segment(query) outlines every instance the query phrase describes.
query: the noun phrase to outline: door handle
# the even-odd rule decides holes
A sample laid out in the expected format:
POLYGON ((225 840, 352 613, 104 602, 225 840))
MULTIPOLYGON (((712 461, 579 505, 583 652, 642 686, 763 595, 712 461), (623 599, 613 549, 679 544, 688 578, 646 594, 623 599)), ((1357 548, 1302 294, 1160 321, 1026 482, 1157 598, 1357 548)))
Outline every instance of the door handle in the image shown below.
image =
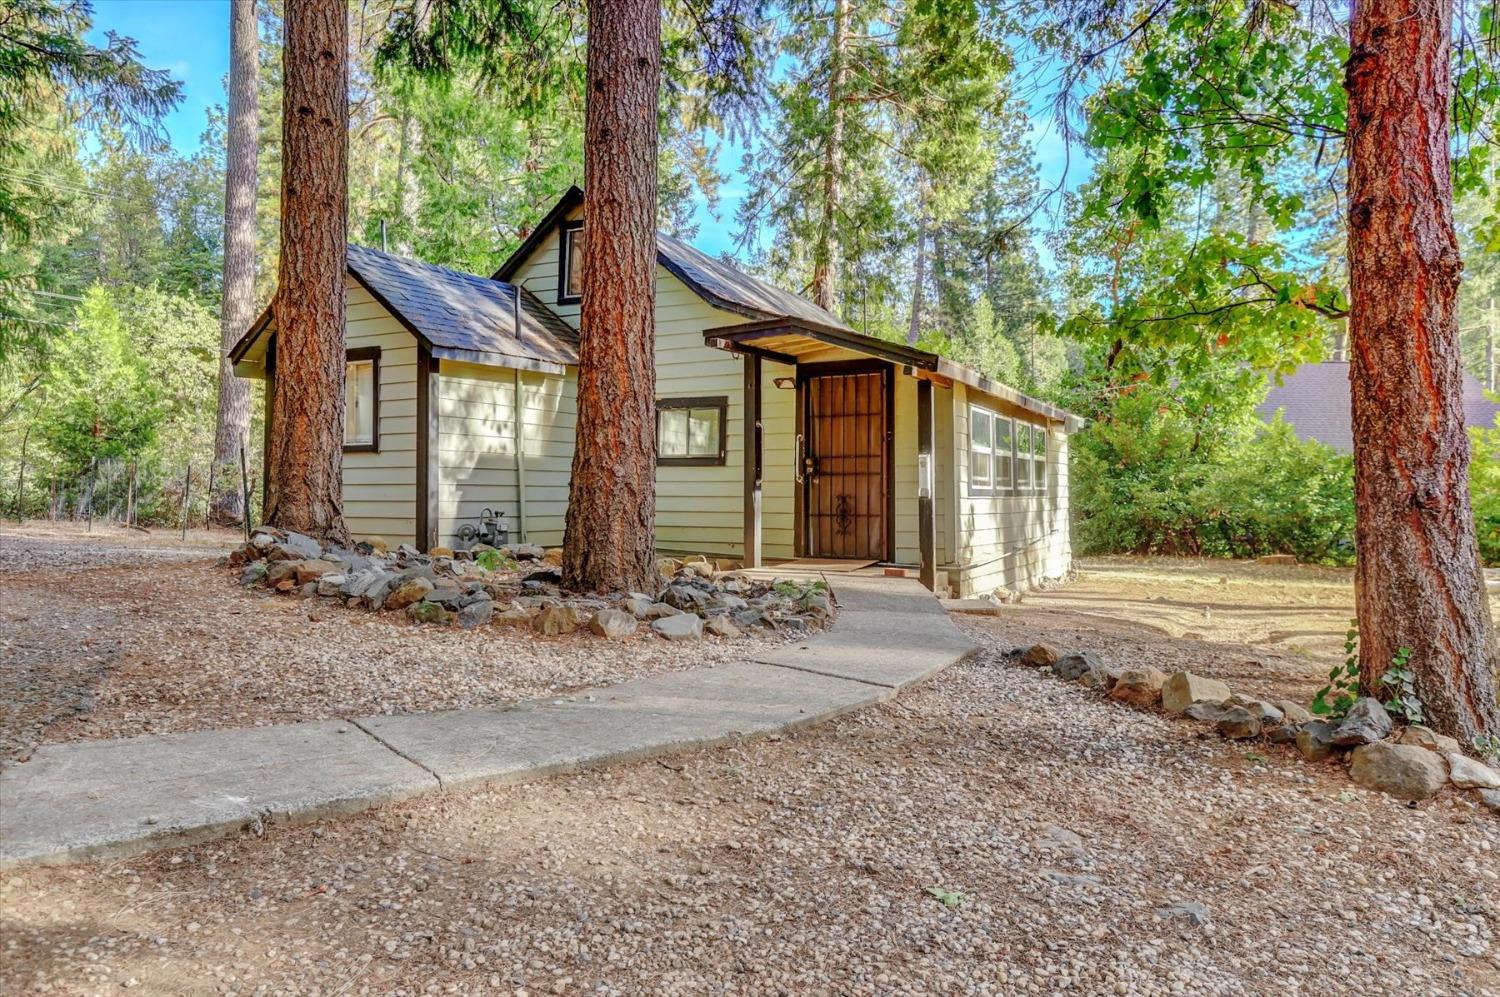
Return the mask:
POLYGON ((798 433, 795 438, 795 471, 796 481, 801 484, 804 480, 805 440, 803 434, 798 433))

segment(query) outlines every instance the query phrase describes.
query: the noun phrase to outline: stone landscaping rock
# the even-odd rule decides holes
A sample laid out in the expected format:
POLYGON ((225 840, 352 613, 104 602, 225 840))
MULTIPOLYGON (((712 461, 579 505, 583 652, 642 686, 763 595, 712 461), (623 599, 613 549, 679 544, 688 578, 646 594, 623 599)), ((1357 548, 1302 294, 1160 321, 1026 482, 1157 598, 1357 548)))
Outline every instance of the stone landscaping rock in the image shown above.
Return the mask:
POLYGON ((307 536, 293 532, 288 532, 284 541, 283 545, 295 552, 298 557, 306 559, 318 559, 322 554, 322 547, 318 542, 307 536))
POLYGON ((296 563, 295 573, 298 584, 303 584, 316 581, 324 575, 331 573, 337 573, 339 565, 320 559, 318 560, 306 560, 296 563))
POLYGON ((658 602, 650 605, 641 618, 652 621, 672 616, 679 615, 679 610, 665 603, 658 602))
POLYGON ((1141 707, 1153 707, 1161 703, 1162 689, 1168 676, 1153 666, 1139 669, 1127 669, 1119 677, 1109 692, 1110 698, 1141 707))
POLYGON ((382 601, 382 607, 393 610, 401 610, 425 598, 434 588, 434 584, 425 577, 417 576, 402 581, 392 587, 385 595, 382 601))
POLYGON ((1244 709, 1253 715, 1264 725, 1271 725, 1281 723, 1285 716, 1284 712, 1274 705, 1266 701, 1242 695, 1232 695, 1225 705, 1244 709))
POLYGON ((645 618, 654 603, 650 598, 638 595, 632 595, 624 600, 621 604, 622 609, 638 619, 645 618))
POLYGON ((265 580, 268 585, 276 586, 287 580, 295 581, 298 567, 301 562, 292 560, 270 561, 266 569, 265 580))
POLYGON ((1198 703, 1220 703, 1232 696, 1230 687, 1221 681, 1198 676, 1186 671, 1179 671, 1166 680, 1161 689, 1163 709, 1172 713, 1183 713, 1191 706, 1198 703))
POLYGON ((1338 725, 1327 722, 1316 721, 1302 726, 1296 738, 1296 745, 1300 753, 1310 761, 1323 761, 1336 751, 1333 739, 1338 725))
POLYGON ((539 633, 548 636, 556 636, 571 633, 583 625, 587 617, 582 611, 575 607, 566 605, 548 606, 541 610, 532 621, 533 628, 539 633))
POLYGON ((1226 707, 1216 702, 1199 702, 1190 706, 1183 712, 1185 716, 1196 720, 1217 723, 1227 711, 1226 707))
POLYGON ((1393 730, 1393 722, 1382 704, 1372 697, 1365 697, 1356 701, 1344 719, 1340 722, 1332 740, 1335 745, 1348 747, 1373 743, 1387 737, 1393 730))
POLYGON ((1184 919, 1194 926, 1203 926, 1209 923, 1211 918, 1207 907, 1202 903, 1195 901, 1185 901, 1174 903, 1156 911, 1160 916, 1170 919, 1184 919))
POLYGON ((326 597, 335 597, 340 595, 348 577, 341 574, 325 573, 317 580, 316 595, 326 597))
POLYGON ((589 629, 596 635, 612 640, 619 640, 634 634, 638 631, 638 621, 634 615, 623 610, 607 608, 597 611, 589 622, 589 629))
POLYGON ((1489 790, 1500 790, 1500 773, 1493 769, 1463 754, 1455 752, 1447 755, 1451 781, 1456 787, 1489 790))
POLYGON ((1375 741, 1358 747, 1353 753, 1349 776, 1358 784, 1404 800, 1423 800, 1435 795, 1447 781, 1447 768, 1442 758, 1433 751, 1413 745, 1395 744, 1383 741, 1375 741))
POLYGON ((704 629, 703 619, 693 614, 679 613, 674 615, 658 618, 652 624, 653 631, 665 639, 676 641, 702 641, 704 629))
POLYGON ((446 609, 437 603, 423 601, 411 604, 406 607, 406 616, 415 623, 436 624, 445 624, 449 622, 450 614, 446 609))
POLYGON ((1124 669, 1116 666, 1107 666, 1099 669, 1094 669, 1084 674, 1078 681, 1083 686, 1108 692, 1116 684, 1120 677, 1124 673, 1124 669))
POLYGON ((1481 790, 1478 795, 1482 804, 1493 812, 1500 814, 1500 790, 1481 790))
POLYGON ((1021 663, 1035 667, 1052 666, 1058 662, 1060 656, 1058 651, 1048 644, 1038 643, 1025 650, 1021 657, 1021 663))
POLYGON ((1222 737, 1234 740, 1242 740, 1260 737, 1262 730, 1262 721, 1247 708, 1237 706, 1226 709, 1217 722, 1216 728, 1222 737))
POLYGON ((492 600, 486 598, 465 604, 459 611, 457 616, 460 627, 464 629, 471 629, 490 624, 494 616, 495 605, 492 600))
POLYGON ((1091 671, 1104 669, 1103 663, 1091 652, 1069 652, 1059 658, 1053 666, 1054 674, 1065 681, 1078 681, 1091 671))
POLYGON ((266 561, 256 561, 247 565, 240 574, 240 585, 247 587, 253 587, 265 581, 268 573, 268 567, 266 561))
POLYGON ((1277 700, 1272 703, 1283 712, 1285 723, 1299 725, 1311 722, 1315 719, 1314 715, 1300 704, 1285 700, 1277 700))
POLYGON ((726 616, 720 615, 709 618, 704 625, 704 630, 712 635, 728 639, 735 639, 742 635, 740 629, 726 616))
POLYGON ((1273 744, 1289 744, 1295 742, 1301 730, 1302 724, 1282 724, 1272 730, 1267 739, 1273 744))
POLYGON ((1399 743, 1420 746, 1444 755, 1463 752, 1459 742, 1450 736, 1438 734, 1424 725, 1411 725, 1404 730, 1399 743))
POLYGON ((530 626, 533 619, 533 611, 522 607, 513 605, 512 607, 500 612, 494 616, 493 621, 499 624, 511 626, 523 625, 530 626))

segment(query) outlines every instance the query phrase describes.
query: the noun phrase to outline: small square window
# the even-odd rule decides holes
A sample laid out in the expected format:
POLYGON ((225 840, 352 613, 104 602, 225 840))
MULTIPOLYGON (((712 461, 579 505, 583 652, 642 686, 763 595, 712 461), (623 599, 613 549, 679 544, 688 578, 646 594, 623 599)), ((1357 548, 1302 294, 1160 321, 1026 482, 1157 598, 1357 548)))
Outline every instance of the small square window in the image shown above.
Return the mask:
POLYGON ((347 352, 345 380, 345 422, 343 446, 346 451, 378 451, 379 360, 380 348, 353 349, 347 352))
POLYGON ((706 465, 721 465, 725 463, 727 397, 659 399, 657 403, 657 450, 658 464, 706 465))

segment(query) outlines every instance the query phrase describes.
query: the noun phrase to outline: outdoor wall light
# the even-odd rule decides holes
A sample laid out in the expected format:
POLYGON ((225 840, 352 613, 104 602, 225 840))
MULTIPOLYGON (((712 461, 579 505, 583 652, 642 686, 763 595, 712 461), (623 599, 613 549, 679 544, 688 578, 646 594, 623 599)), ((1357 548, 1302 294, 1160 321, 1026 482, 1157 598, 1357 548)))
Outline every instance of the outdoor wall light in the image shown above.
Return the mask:
POLYGON ((795 378, 790 376, 774 377, 774 383, 777 388, 788 389, 795 387, 795 378))

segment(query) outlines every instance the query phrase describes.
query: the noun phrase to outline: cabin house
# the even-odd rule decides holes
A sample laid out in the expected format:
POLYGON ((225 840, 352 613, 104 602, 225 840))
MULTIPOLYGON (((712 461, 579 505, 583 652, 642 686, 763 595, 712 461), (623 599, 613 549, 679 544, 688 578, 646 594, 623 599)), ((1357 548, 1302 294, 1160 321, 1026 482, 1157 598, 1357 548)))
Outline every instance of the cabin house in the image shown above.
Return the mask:
MULTIPOLYGON (((1080 419, 934 354, 860 334, 811 302, 739 271, 670 236, 659 235, 656 304, 657 482, 656 543, 664 553, 704 553, 753 565, 805 557, 916 567, 926 585, 964 595, 1025 587, 1069 572, 1068 440, 1080 419)), ((462 546, 460 532, 490 508, 503 513, 513 539, 549 546, 562 543, 573 447, 582 257, 582 193, 574 187, 494 275, 485 278, 351 246, 348 261, 346 421, 343 473, 345 523, 354 535, 427 546, 462 546)), ((264 380, 269 399, 275 391, 275 325, 266 313, 230 351, 237 375, 264 380)))

